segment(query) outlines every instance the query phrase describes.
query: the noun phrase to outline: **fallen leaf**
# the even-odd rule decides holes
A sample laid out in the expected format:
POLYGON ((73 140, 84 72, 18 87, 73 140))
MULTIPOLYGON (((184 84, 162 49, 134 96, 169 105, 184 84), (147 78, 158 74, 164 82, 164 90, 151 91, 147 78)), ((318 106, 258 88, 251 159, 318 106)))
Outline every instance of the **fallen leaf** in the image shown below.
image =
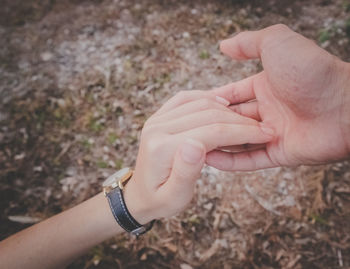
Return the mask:
POLYGON ((13 222, 16 222, 24 224, 32 224, 40 222, 42 219, 36 217, 24 216, 8 216, 8 219, 13 222))

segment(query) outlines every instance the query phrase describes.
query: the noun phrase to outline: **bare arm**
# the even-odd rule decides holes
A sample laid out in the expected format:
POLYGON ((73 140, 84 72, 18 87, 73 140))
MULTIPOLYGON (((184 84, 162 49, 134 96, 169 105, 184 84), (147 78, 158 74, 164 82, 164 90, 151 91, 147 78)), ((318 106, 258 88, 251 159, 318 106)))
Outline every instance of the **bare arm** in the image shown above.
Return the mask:
POLYGON ((0 260, 4 268, 62 268, 68 264, 75 258, 79 256, 95 245, 100 243, 118 233, 123 231, 117 224, 112 214, 107 201, 103 194, 101 193, 77 206, 18 233, 1 242, 0 243, 0 260))

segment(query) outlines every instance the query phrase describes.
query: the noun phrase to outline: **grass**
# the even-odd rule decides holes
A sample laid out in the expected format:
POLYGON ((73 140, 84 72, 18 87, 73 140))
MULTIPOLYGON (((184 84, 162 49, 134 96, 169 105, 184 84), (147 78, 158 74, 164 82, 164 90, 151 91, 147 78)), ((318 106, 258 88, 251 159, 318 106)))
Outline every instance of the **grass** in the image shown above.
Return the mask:
POLYGON ((167 83, 171 81, 171 75, 168 73, 162 73, 160 76, 156 77, 155 82, 160 84, 161 85, 165 85, 163 84, 167 83))
POLYGON ((96 165, 100 168, 108 168, 109 167, 108 163, 102 160, 98 160, 96 163, 96 165))
POLYGON ((85 149, 90 150, 92 146, 92 143, 88 140, 90 139, 84 138, 81 142, 82 145, 85 149))
POLYGON ((65 111, 59 108, 58 108, 53 111, 53 116, 54 116, 56 121, 60 127, 64 127, 67 128, 71 125, 72 121, 71 114, 67 111, 65 111))
POLYGON ((350 12, 350 1, 344 1, 343 3, 343 7, 346 12, 350 12))
POLYGON ((313 214, 310 215, 310 216, 314 222, 324 225, 328 226, 329 224, 327 220, 321 216, 313 213, 313 214))
POLYGON ((118 135, 113 132, 113 133, 108 134, 107 140, 109 144, 114 145, 116 141, 119 137, 118 135))
POLYGON ((104 128, 103 124, 98 121, 97 119, 91 118, 90 119, 88 124, 88 128, 92 131, 96 133, 97 133, 103 130, 104 128))
POLYGON ((115 162, 115 168, 118 170, 122 168, 123 166, 123 160, 121 159, 117 159, 119 160, 115 160, 114 164, 115 162))
POLYGON ((210 55, 208 51, 204 50, 202 50, 199 55, 200 59, 205 60, 205 59, 209 59, 210 57, 210 55))
POLYGON ((320 31, 319 34, 318 39, 319 43, 323 43, 327 41, 331 38, 331 34, 329 30, 328 29, 324 29, 320 31))
MULTIPOLYGON (((348 18, 345 24, 345 31, 348 38, 350 39, 350 18, 348 18)), ((350 4, 349 5, 350 7, 350 4)))

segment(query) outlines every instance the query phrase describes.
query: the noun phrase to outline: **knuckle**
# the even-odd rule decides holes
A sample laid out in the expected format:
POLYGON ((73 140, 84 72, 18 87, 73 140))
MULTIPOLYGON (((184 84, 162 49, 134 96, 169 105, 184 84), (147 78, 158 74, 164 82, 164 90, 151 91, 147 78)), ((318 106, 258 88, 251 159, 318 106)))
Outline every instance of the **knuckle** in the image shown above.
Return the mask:
POLYGON ((161 123, 157 123, 154 119, 148 119, 145 123, 142 129, 142 134, 146 135, 147 137, 150 136, 151 136, 157 133, 160 133, 162 129, 162 125, 161 123))
POLYGON ((144 126, 141 132, 141 140, 144 141, 149 141, 153 140, 157 133, 158 134, 159 132, 158 127, 154 125, 146 125, 148 126, 144 126))
POLYGON ((265 54, 266 52, 274 49, 274 47, 279 45, 281 41, 283 41, 290 33, 294 33, 289 27, 283 24, 277 24, 266 28, 266 34, 263 39, 262 41, 261 48, 261 54, 265 54))
POLYGON ((149 136, 148 128, 146 127, 144 127, 141 132, 141 137, 140 135, 141 142, 148 140, 149 136))
POLYGON ((150 153, 152 153, 156 152, 159 148, 160 147, 159 144, 158 140, 153 138, 150 138, 146 140, 144 146, 145 144, 145 150, 150 153))
POLYGON ((283 31, 290 31, 290 29, 287 25, 283 24, 278 24, 271 26, 272 31, 273 30, 280 31, 282 32, 283 31))
POLYGON ((143 126, 143 128, 147 128, 152 125, 153 119, 151 116, 150 118, 148 118, 145 122, 143 126))
POLYGON ((148 122, 146 122, 143 127, 142 130, 142 134, 146 134, 151 133, 149 132, 153 129, 153 125, 148 122))
POLYGON ((148 153, 154 155, 160 154, 163 149, 165 148, 164 145, 164 139, 160 139, 159 137, 153 136, 150 138, 145 140, 144 144, 145 150, 148 153))

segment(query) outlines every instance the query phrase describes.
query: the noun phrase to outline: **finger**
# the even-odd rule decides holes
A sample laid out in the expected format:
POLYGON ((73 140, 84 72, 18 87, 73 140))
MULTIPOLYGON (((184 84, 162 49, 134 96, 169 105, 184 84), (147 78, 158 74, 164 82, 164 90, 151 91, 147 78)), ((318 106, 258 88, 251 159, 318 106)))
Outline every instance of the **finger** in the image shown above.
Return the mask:
POLYGON ((175 144, 180 140, 181 141, 186 138, 190 138, 199 141, 205 145, 207 152, 211 151, 219 147, 236 145, 249 144, 261 144, 269 142, 274 138, 274 130, 271 129, 261 124, 257 125, 224 124, 214 123, 216 124, 207 125, 171 136, 175 144))
MULTIPOLYGON (((192 198, 196 180, 200 177, 200 172, 203 167, 205 158, 205 148, 203 144, 195 140, 187 139, 184 143, 180 144, 179 148, 176 153, 174 159, 170 175, 168 179, 164 184, 159 187, 159 195, 166 196, 167 200, 171 197, 173 197, 172 203, 177 206, 181 204, 185 206, 189 203, 192 198)), ((181 209, 179 207, 179 212, 181 209)))
POLYGON ((258 122, 253 119, 242 116, 237 113, 230 111, 229 112, 215 109, 208 109, 210 110, 201 111, 190 114, 174 120, 156 125, 153 125, 160 130, 169 134, 174 134, 183 132, 204 126, 215 124, 229 124, 252 125, 258 125, 258 122))
POLYGON ((230 104, 236 104, 243 103, 256 99, 256 97, 254 89, 255 81, 261 77, 263 73, 259 73, 259 74, 254 75, 239 81, 231 83, 215 89, 211 90, 212 94, 219 96, 223 98, 224 98, 230 102, 230 104))
POLYGON ((273 163, 266 150, 267 149, 260 149, 260 150, 245 152, 235 153, 231 153, 215 150, 207 154, 206 159, 207 164, 220 170, 227 171, 250 171, 262 169, 267 168, 276 167, 277 165, 273 163))
POLYGON ((242 32, 233 37, 229 39, 223 40, 220 44, 220 51, 233 59, 239 60, 243 60, 260 58, 260 46, 263 35, 263 32, 259 31, 245 31, 247 32, 242 32))
POLYGON ((243 116, 248 117, 254 119, 258 121, 261 121, 261 118, 258 109, 258 102, 254 101, 253 102, 243 103, 231 106, 229 108, 233 111, 243 116))
POLYGON ((254 59, 261 58, 262 53, 264 49, 265 44, 268 42, 269 38, 276 38, 276 36, 280 38, 293 33, 287 26, 279 24, 268 27, 258 31, 250 31, 242 32, 235 36, 229 39, 224 40, 220 44, 220 48, 221 52, 233 59, 240 60, 254 59))
POLYGON ((265 148, 266 146, 266 144, 244 144, 242 145, 228 146, 220 147, 219 150, 224 151, 228 151, 232 153, 235 152, 240 152, 251 151, 265 148))
POLYGON ((226 106, 221 103, 212 100, 208 98, 202 98, 197 100, 185 103, 169 111, 164 113, 157 116, 151 117, 148 121, 149 124, 153 124, 158 123, 167 122, 171 120, 179 118, 183 116, 188 115, 192 113, 206 110, 211 109, 215 109, 230 112, 231 110, 226 106))
POLYGON ((154 115, 159 115, 169 111, 183 104, 196 100, 203 98, 207 98, 217 102, 220 102, 228 107, 229 103, 227 101, 217 97, 216 95, 209 91, 204 91, 194 90, 192 91, 182 91, 177 94, 167 101, 154 115))

